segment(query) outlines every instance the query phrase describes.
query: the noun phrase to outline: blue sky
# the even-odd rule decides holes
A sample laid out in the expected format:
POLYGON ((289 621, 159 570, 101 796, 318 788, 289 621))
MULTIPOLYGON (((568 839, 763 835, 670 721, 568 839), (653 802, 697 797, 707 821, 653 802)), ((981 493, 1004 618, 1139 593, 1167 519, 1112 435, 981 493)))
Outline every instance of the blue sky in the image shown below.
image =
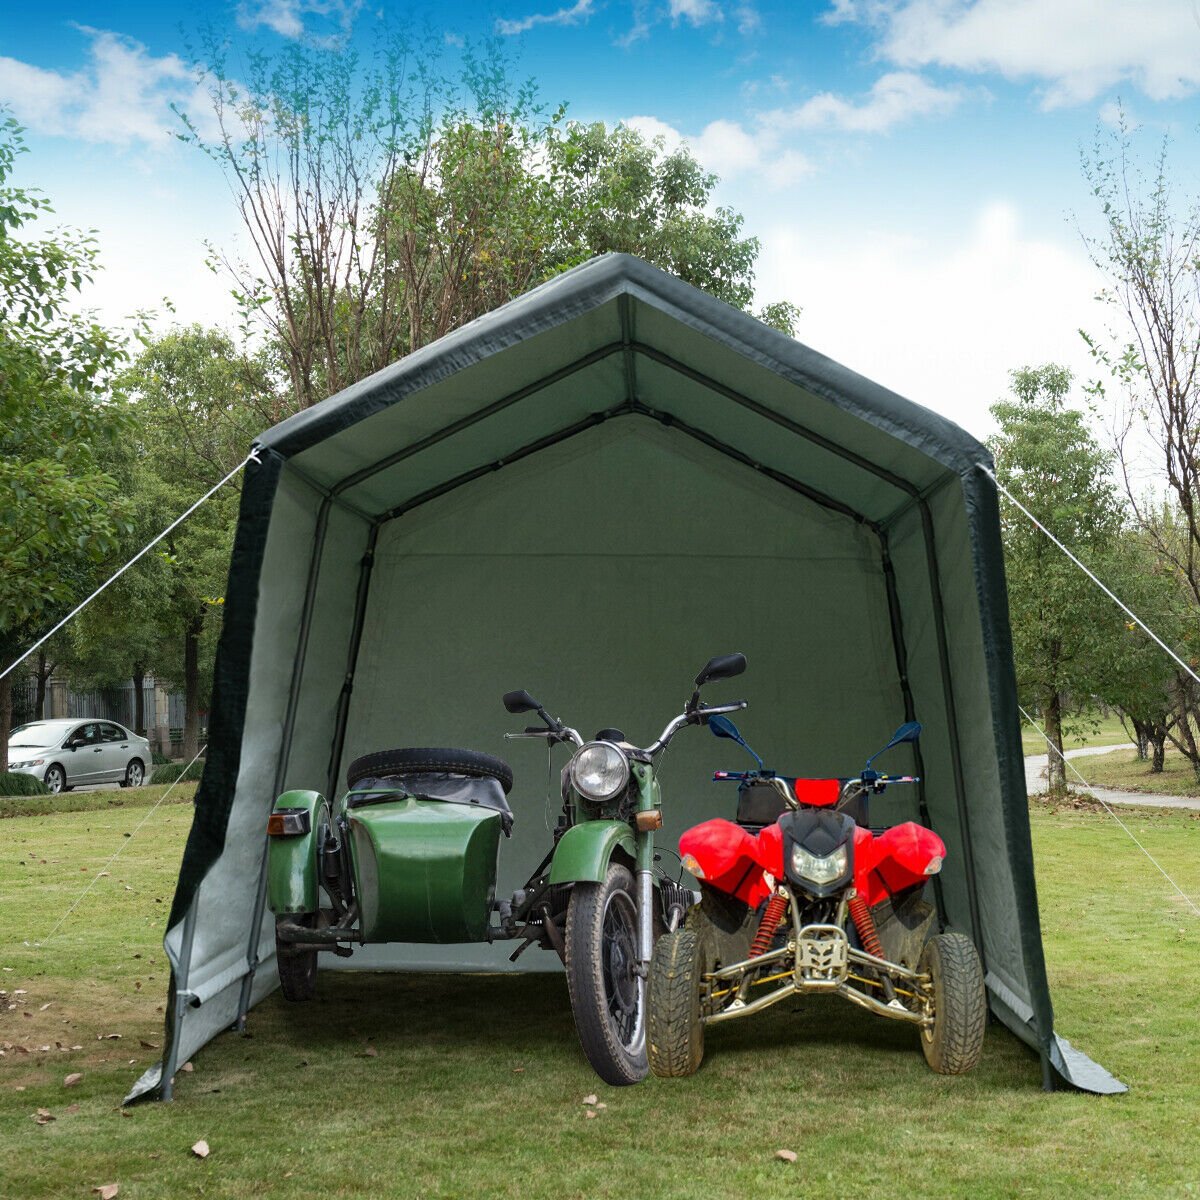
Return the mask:
POLYGON ((1174 168, 1183 189, 1196 190, 1196 127, 1200 123, 1200 18, 1190 0, 825 0, 790 4, 764 0, 492 0, 489 4, 389 6, 381 0, 371 7, 345 0, 238 0, 234 3, 48 3, 0 15, 0 97, 30 130, 20 181, 46 189, 64 222, 97 228, 107 269, 90 298, 110 321, 169 296, 180 319, 232 322, 226 284, 205 270, 203 242, 228 246, 239 225, 223 181, 212 164, 172 139, 174 100, 195 106, 197 85, 187 72, 184 36, 204 20, 226 30, 240 47, 298 37, 346 36, 365 46, 376 29, 378 4, 392 22, 419 21, 447 45, 498 33, 547 99, 582 120, 626 121, 670 141, 684 140, 722 179, 717 198, 746 214, 746 228, 763 241, 758 276, 761 300, 788 298, 803 306, 800 339, 912 398, 946 413, 980 435, 1011 367, 1053 359, 1090 371, 1077 328, 1101 329, 1105 316, 1093 298, 1100 282, 1089 265, 1075 218, 1087 228, 1096 217, 1079 169, 1079 150, 1109 128, 1117 102, 1143 127, 1147 147, 1166 132, 1175 139, 1174 168))

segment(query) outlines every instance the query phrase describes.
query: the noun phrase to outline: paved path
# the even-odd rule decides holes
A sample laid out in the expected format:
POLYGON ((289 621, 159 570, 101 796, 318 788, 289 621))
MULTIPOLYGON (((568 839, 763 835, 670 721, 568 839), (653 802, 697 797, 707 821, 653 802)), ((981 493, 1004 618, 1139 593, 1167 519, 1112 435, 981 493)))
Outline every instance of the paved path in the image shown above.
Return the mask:
MULTIPOLYGON (((1098 799, 1108 804, 1189 809, 1200 809, 1200 799, 1139 792, 1131 792, 1092 786, 1085 789, 1098 799)), ((1032 755, 1024 758, 1027 790, 1030 794, 1045 791, 1048 755, 1032 755)), ((1067 760, 1101 755, 1117 750, 1136 748, 1131 742, 1117 745, 1100 747, 1085 747, 1065 751, 1067 760)), ((1085 790, 1068 767, 1067 775, 1069 790, 1079 792, 1085 790)), ((1080 764, 1077 768, 1086 780, 1088 773, 1085 765, 1080 764)))

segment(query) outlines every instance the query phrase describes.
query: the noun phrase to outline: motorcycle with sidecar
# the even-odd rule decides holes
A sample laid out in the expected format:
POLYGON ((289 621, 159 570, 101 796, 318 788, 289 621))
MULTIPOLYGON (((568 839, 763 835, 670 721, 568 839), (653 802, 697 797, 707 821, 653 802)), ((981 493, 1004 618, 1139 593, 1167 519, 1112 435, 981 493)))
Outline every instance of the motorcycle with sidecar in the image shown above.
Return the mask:
MULTIPOLYGON (((717 771, 714 780, 738 782, 737 822, 715 819, 692 828, 679 840, 683 864, 700 883, 700 902, 688 910, 683 925, 657 941, 648 983, 648 1058, 653 1073, 665 1077, 691 1075, 702 1064, 705 1027, 753 1014, 792 996, 831 992, 878 1015, 914 1025, 929 1067, 941 1074, 958 1074, 974 1068, 981 1054, 987 1008, 981 964, 974 943, 960 932, 938 931, 937 912, 925 895, 927 882, 941 870, 947 850, 935 831, 910 821, 883 829, 870 826, 869 801, 891 785, 917 783, 917 778, 883 775, 871 768, 879 753, 853 778, 811 779, 785 777, 767 769, 727 717, 713 717, 709 730, 742 746, 756 759, 758 769, 741 772, 717 771)), ((900 727, 884 750, 918 738, 922 726, 913 721, 900 727)))
POLYGON ((647 1074, 644 989, 656 932, 677 926, 693 896, 655 866, 654 832, 662 826, 661 795, 654 762, 679 730, 746 706, 744 701, 706 707, 699 692, 707 682, 733 677, 745 670, 745 656, 734 654, 712 659, 697 676, 691 699, 651 745, 640 749, 618 729, 604 729, 588 742, 525 691, 510 692, 502 699, 509 713, 535 712, 541 723, 505 737, 545 739, 549 750, 567 744, 574 750, 562 773, 562 806, 550 848, 523 887, 506 900, 495 897, 500 838, 512 835, 513 815, 506 798, 514 782, 510 766, 493 756, 465 749, 398 749, 366 754, 349 765, 346 792, 332 804, 317 791, 293 790, 280 795, 268 820, 268 902, 276 921, 277 962, 282 992, 288 1000, 306 1001, 314 996, 319 953, 349 956, 356 945, 383 943, 462 943, 519 940, 512 961, 533 944, 555 951, 564 964, 573 1016, 586 1057, 601 1079, 615 1085, 636 1083, 647 1074))

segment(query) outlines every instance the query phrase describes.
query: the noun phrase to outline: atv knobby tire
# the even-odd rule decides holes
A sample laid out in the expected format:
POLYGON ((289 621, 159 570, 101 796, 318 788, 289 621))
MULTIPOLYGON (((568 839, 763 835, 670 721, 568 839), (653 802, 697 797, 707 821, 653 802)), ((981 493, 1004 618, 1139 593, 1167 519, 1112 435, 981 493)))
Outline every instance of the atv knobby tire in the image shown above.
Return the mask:
POLYGON ((921 1029, 921 1046, 929 1066, 938 1074, 961 1074, 977 1066, 981 1055, 987 1015, 987 1003, 982 969, 976 948, 969 938, 960 933, 944 933, 931 939, 923 949, 919 970, 929 974, 933 985, 934 1025, 921 1029))
POLYGON ((318 954, 317 950, 298 950, 292 944, 281 939, 278 933, 278 926, 282 923, 294 924, 315 927, 317 914, 281 914, 276 917, 276 962, 283 996, 290 1002, 303 1002, 312 1000, 316 993, 317 962, 318 954))
POLYGON ((686 927, 666 934, 656 942, 647 987, 647 1040, 649 1065, 652 1072, 659 1077, 680 1077, 694 1074, 702 1062, 704 1051, 704 1031, 700 1009, 700 988, 702 976, 707 968, 703 934, 693 928, 686 927))
POLYGON ((376 779, 416 773, 449 773, 478 778, 493 778, 500 783, 504 793, 508 794, 513 784, 513 774, 509 765, 495 756, 462 748, 399 748, 370 753, 353 760, 347 771, 348 787, 353 788, 364 779, 376 779))

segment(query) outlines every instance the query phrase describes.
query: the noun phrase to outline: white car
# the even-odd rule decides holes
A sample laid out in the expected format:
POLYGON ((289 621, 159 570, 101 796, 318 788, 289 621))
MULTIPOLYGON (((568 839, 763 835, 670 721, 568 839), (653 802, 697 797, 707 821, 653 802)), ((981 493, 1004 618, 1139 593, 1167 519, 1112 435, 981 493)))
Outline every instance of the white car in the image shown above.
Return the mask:
POLYGON ((79 785, 116 782, 123 787, 139 787, 145 781, 152 758, 149 742, 115 722, 75 718, 38 721, 23 725, 12 731, 8 746, 9 771, 37 776, 56 794, 79 785))

